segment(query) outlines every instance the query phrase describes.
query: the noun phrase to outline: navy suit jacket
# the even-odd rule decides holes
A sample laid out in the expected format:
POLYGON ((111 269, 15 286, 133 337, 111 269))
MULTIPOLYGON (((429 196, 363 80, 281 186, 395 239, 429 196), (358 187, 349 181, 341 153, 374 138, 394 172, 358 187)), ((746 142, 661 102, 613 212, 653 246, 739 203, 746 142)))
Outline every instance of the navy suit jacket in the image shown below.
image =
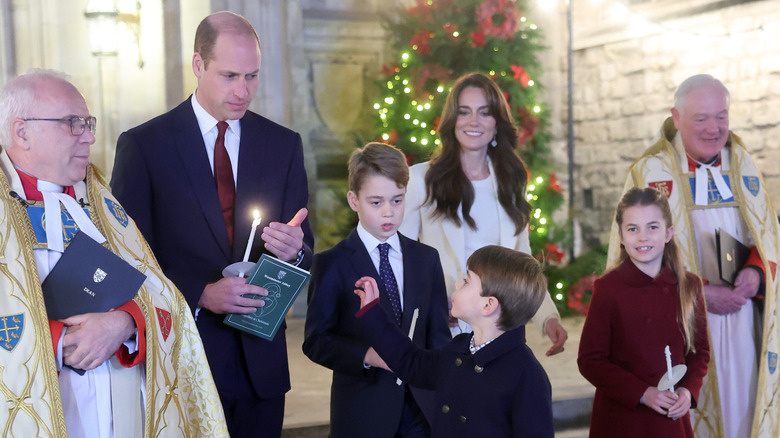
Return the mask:
MULTIPOLYGON (((331 438, 370 437, 377 438, 394 437, 397 431, 404 402, 405 384, 397 385, 395 375, 385 370, 375 368, 365 369, 362 362, 371 344, 355 317, 360 307, 360 298, 354 294, 355 282, 364 275, 377 279, 382 306, 392 313, 387 294, 371 258, 355 230, 347 238, 332 248, 315 256, 312 268, 303 352, 313 361, 334 371, 331 392, 331 438)), ((420 310, 415 327, 413 342, 423 348, 438 348, 447 344, 451 338, 447 323, 448 309, 444 279, 438 253, 435 249, 399 234, 404 268, 403 312, 401 330, 408 335, 415 308, 420 310)), ((428 414, 433 407, 433 394, 412 388, 412 392, 421 409, 428 414)))
POLYGON ((447 346, 437 351, 423 350, 409 342, 389 319, 387 312, 375 307, 366 308, 359 320, 366 336, 374 340, 375 349, 397 373, 412 384, 435 390, 435 416, 432 422, 432 438, 480 438, 484 437, 523 438, 552 438, 554 434, 550 383, 546 373, 525 342, 525 326, 507 331, 473 354, 468 350, 473 333, 457 335, 447 346))
MULTIPOLYGON (((134 220, 150 245, 164 272, 178 287, 194 312, 205 286, 222 278, 221 271, 231 263, 242 260, 251 229, 252 210, 260 209, 263 219, 259 229, 274 221, 286 223, 308 202, 308 190, 300 135, 248 110, 242 119, 235 206, 234 245, 230 245, 220 206, 213 174, 191 101, 187 100, 174 109, 120 135, 118 141, 111 185, 114 194, 134 220)), ((290 387, 284 324, 271 342, 222 324, 225 315, 216 315, 203 308, 198 315, 197 324, 218 390, 222 394, 232 390, 224 373, 234 361, 245 359, 253 386, 260 399, 282 396, 290 387)), ((301 267, 307 268, 312 261, 313 235, 307 219, 303 224, 305 257, 301 267)), ((250 255, 250 261, 256 261, 265 249, 258 230, 250 255)))

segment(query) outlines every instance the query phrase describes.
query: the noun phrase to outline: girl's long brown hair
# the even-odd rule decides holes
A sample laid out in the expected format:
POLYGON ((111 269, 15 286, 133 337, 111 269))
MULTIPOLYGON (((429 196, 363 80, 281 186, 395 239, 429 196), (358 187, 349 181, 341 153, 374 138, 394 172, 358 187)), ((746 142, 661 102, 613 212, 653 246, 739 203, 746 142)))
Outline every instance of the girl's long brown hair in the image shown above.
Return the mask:
POLYGON ((438 130, 443 145, 434 155, 430 161, 430 167, 425 177, 426 193, 425 204, 434 205, 434 216, 446 218, 460 226, 461 222, 457 212, 460 207, 463 219, 473 231, 478 227, 469 213, 474 201, 474 191, 471 183, 463 172, 460 159, 461 148, 455 134, 455 126, 458 116, 460 94, 466 87, 473 87, 482 90, 486 98, 490 115, 495 118, 497 132, 496 136, 497 146, 493 147, 489 146, 487 151, 492 163, 498 187, 498 201, 515 225, 515 234, 521 233, 528 224, 531 206, 525 198, 528 173, 525 165, 515 151, 518 145, 518 133, 504 96, 498 86, 488 77, 479 73, 471 73, 458 78, 446 100, 438 130))
MULTIPOLYGON (((665 244, 663 255, 663 265, 669 268, 676 275, 678 282, 678 289, 680 300, 680 312, 678 321, 685 341, 686 353, 695 351, 694 341, 695 337, 696 317, 695 311, 700 298, 701 280, 693 276, 687 276, 679 249, 673 236, 671 240, 665 244)), ((642 189, 635 187, 626 192, 617 206, 616 221, 622 234, 623 213, 630 207, 656 205, 661 211, 666 228, 672 225, 672 213, 666 196, 660 192, 650 187, 642 189)), ((619 265, 629 257, 624 246, 621 243, 619 265)))

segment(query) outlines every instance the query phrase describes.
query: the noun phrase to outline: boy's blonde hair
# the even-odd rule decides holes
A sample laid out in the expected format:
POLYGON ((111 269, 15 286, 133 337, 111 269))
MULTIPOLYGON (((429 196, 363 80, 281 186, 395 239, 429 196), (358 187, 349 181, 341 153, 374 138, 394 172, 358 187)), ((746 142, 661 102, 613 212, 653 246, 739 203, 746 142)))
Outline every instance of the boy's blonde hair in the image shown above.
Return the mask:
POLYGON ((399 188, 407 186, 409 179, 409 170, 404 153, 392 145, 375 142, 371 142, 353 152, 348 162, 348 178, 349 190, 358 193, 369 176, 381 175, 395 182, 399 188))
POLYGON ((499 329, 506 331, 525 325, 538 310, 547 292, 547 281, 539 262, 529 254, 494 245, 489 245, 475 251, 468 259, 468 269, 479 276, 482 287, 481 295, 495 297, 500 305, 500 315, 497 324, 499 329))

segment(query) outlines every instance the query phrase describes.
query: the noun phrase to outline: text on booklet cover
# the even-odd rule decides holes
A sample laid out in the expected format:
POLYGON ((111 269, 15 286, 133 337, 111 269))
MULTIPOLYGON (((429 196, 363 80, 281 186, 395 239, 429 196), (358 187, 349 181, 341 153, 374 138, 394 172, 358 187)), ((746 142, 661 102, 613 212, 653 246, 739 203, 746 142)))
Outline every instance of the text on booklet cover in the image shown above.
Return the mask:
POLYGON ((255 299, 262 299, 265 303, 264 307, 259 307, 253 314, 227 314, 223 323, 268 340, 273 340, 287 313, 295 300, 310 278, 310 273, 304 270, 270 256, 263 254, 247 279, 247 283, 264 288, 269 292, 267 296, 248 294, 243 296, 255 299))

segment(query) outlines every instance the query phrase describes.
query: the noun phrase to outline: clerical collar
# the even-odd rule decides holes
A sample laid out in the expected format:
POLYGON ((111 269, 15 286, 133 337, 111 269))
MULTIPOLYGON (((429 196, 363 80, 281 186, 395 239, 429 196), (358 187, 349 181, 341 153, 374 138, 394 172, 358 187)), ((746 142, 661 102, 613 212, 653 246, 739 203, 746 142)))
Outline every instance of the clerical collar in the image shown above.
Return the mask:
POLYGON ((696 160, 686 153, 687 158, 689 167, 689 171, 695 171, 695 169, 701 166, 719 166, 721 163, 721 154, 719 153, 708 163, 704 163, 700 161, 696 160))
POLYGON ((64 193, 74 198, 75 200, 75 190, 73 186, 64 187, 60 185, 46 181, 41 180, 14 166, 15 169, 21 180, 26 199, 33 201, 43 201, 43 196, 42 192, 49 192, 64 193))

